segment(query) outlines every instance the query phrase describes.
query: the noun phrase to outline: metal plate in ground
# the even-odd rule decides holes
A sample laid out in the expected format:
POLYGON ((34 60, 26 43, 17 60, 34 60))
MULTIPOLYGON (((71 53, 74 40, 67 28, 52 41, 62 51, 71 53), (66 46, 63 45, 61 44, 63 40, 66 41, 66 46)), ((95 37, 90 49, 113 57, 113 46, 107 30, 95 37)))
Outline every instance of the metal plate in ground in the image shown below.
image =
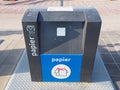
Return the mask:
POLYGON ((8 83, 8 84, 5 89, 8 90, 115 90, 114 86, 111 80, 101 59, 101 58, 98 53, 97 53, 94 67, 92 79, 92 82, 88 83, 88 82, 70 83, 69 81, 69 83, 65 83, 61 82, 62 83, 56 82, 31 82, 29 69, 27 55, 26 56, 26 52, 25 50, 21 58, 21 59, 18 64, 11 78, 8 83))

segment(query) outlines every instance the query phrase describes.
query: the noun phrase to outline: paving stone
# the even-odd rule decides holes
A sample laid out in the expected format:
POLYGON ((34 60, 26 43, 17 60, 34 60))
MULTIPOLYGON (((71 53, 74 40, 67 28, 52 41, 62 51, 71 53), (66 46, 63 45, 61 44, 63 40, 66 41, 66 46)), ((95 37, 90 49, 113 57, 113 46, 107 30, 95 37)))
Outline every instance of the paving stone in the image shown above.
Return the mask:
POLYGON ((103 60, 104 64, 114 64, 114 62, 111 55, 109 54, 101 54, 101 56, 103 60))
POLYGON ((112 54, 113 57, 117 64, 120 64, 120 54, 116 53, 117 54, 112 54))
POLYGON ((116 64, 105 64, 106 67, 111 77, 112 76, 120 76, 120 71, 117 66, 116 64))

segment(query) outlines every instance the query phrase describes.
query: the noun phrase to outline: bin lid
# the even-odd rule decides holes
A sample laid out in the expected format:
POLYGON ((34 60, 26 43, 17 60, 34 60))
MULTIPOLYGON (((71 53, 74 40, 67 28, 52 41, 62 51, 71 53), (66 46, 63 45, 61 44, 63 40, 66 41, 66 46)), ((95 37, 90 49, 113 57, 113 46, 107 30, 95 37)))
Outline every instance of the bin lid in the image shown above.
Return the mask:
POLYGON ((84 14, 82 11, 75 11, 77 12, 69 11, 65 12, 67 11, 48 11, 46 12, 40 12, 39 15, 39 21, 43 21, 52 22, 84 22, 85 21, 84 14))

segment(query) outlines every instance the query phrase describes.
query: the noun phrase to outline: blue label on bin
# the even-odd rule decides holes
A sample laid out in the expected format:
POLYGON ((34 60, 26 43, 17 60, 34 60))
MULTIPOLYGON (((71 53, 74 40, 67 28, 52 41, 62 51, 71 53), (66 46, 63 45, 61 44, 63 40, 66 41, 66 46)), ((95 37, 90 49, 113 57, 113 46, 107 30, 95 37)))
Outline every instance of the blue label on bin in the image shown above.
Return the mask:
POLYGON ((42 69, 42 80, 48 82, 79 82, 80 80, 80 75, 82 60, 82 54, 40 54, 40 57, 42 69))

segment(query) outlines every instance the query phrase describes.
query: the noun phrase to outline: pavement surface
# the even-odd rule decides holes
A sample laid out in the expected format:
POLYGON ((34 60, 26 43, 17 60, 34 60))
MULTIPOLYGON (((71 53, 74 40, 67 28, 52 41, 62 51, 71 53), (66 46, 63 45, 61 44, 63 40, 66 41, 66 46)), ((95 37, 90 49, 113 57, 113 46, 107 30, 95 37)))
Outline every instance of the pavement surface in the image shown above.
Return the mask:
POLYGON ((16 67, 16 68, 5 89, 6 90, 116 90, 114 84, 113 86, 113 82, 112 82, 103 62, 101 59, 100 54, 97 52, 95 60, 94 68, 93 70, 92 79, 90 83, 88 82, 80 82, 82 83, 76 82, 71 82, 73 83, 69 82, 31 82, 31 80, 28 61, 26 50, 24 50, 23 55, 22 55, 20 60, 16 67))
MULTIPOLYGON (((32 7, 40 7, 55 6, 59 6, 60 4, 59 0, 28 0, 8 1, 4 1, 0 0, 0 89, 3 90, 5 90, 4 89, 12 74, 20 58, 24 48, 25 48, 23 35, 21 21, 23 15, 27 8, 32 7)), ((99 46, 98 48, 100 52, 102 58, 110 76, 114 83, 117 89, 120 90, 120 38, 120 13, 120 0, 64 0, 64 6, 76 6, 76 7, 80 6, 80 7, 84 6, 84 7, 88 6, 92 6, 96 8, 100 14, 100 15, 102 19, 102 24, 100 37, 99 42, 99 46)))

